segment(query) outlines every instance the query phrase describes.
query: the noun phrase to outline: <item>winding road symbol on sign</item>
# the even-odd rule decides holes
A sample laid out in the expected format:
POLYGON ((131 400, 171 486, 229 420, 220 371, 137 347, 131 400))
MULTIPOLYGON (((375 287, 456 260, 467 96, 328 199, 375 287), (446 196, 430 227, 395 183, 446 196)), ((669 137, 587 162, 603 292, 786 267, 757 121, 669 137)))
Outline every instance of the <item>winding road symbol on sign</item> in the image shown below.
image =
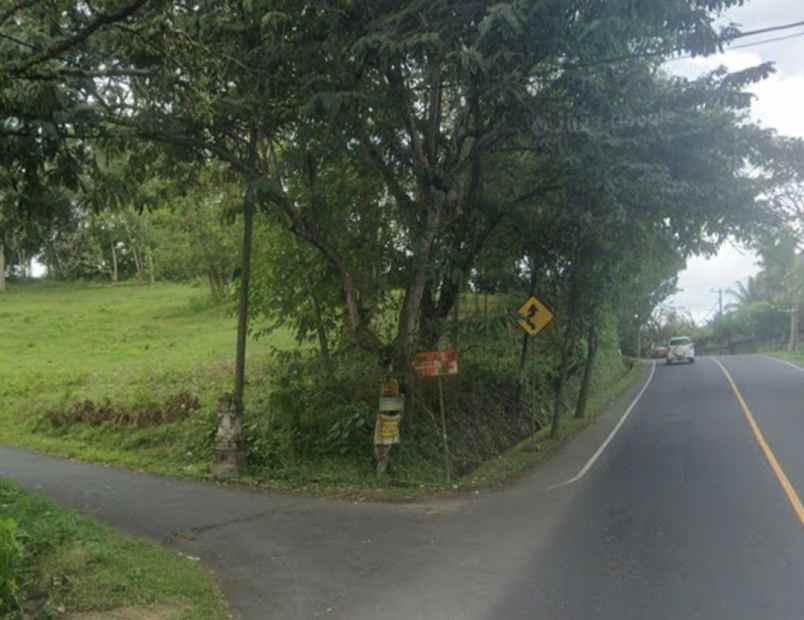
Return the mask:
POLYGON ((523 318, 518 323, 521 329, 531 336, 536 336, 548 326, 552 321, 554 317, 553 313, 540 301, 533 296, 518 310, 518 314, 523 318))

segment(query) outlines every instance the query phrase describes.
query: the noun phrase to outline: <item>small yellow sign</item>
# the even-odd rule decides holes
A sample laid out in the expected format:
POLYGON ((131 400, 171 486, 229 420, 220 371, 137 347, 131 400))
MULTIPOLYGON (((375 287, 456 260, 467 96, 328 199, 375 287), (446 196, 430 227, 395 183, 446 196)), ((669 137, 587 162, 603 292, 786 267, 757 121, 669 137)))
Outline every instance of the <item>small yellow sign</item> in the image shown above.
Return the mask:
POLYGON ((388 415, 381 413, 376 418, 374 437, 374 445, 394 445, 400 443, 400 420, 401 416, 397 415, 388 415))
POLYGON ((531 336, 536 336, 550 324, 554 317, 552 312, 540 301, 536 297, 532 297, 518 310, 518 314, 524 318, 518 322, 521 329, 531 336))

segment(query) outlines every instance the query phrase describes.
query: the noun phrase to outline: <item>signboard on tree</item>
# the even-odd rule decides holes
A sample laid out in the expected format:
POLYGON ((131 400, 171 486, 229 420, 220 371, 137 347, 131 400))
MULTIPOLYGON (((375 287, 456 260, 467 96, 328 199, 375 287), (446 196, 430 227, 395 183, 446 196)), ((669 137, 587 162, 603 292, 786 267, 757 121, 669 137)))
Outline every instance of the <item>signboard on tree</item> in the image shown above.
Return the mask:
POLYGON ((443 351, 424 352, 417 354, 411 364, 417 375, 424 378, 431 377, 435 377, 458 374, 458 356, 457 351, 450 349, 443 351))
POLYGON ((374 441, 375 446, 388 446, 400 443, 400 415, 388 415, 380 413, 377 417, 375 426, 374 441))

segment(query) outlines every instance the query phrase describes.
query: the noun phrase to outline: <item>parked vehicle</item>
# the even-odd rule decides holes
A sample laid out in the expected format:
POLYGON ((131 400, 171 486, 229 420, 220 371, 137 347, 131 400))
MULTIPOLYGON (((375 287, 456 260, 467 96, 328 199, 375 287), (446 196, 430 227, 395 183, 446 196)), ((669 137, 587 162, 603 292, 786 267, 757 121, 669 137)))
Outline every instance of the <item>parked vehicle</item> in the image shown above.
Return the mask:
POLYGON ((666 359, 666 363, 670 364, 683 361, 687 363, 695 363, 695 351, 694 344, 689 337, 675 337, 670 340, 666 359))

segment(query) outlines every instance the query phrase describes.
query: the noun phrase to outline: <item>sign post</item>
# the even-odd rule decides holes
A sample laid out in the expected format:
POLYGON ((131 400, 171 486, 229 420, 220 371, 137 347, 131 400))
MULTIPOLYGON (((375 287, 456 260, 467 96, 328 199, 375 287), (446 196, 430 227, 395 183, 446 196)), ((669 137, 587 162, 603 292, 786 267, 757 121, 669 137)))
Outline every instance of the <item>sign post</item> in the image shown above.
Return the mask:
POLYGON ((391 377, 387 377, 383 383, 380 394, 379 405, 379 411, 376 419, 373 439, 375 456, 377 463, 377 474, 381 475, 386 472, 389 463, 392 446, 400 443, 400 429, 401 413, 404 408, 404 397, 400 395, 399 381, 391 377))
POLYGON ((445 409, 443 389, 443 380, 441 375, 439 375, 438 380, 439 398, 441 418, 443 443, 444 448, 445 468, 446 480, 448 484, 451 480, 451 467, 447 431, 446 424, 445 409))
POLYGON ((522 388, 525 377, 525 365, 529 339, 536 336, 548 326, 554 318, 552 313, 543 303, 533 296, 532 291, 535 282, 531 281, 531 294, 527 302, 518 310, 518 314, 521 318, 517 323, 524 333, 519 362, 519 375, 515 395, 515 407, 519 411, 522 388))
POLYGON ((533 337, 537 335, 547 327, 552 321, 554 317, 553 314, 543 303, 532 295, 525 304, 518 310, 518 314, 521 318, 518 322, 519 327, 530 336, 533 337))
POLYGON ((453 348, 448 350, 420 353, 416 355, 411 365, 418 376, 424 378, 436 377, 438 381, 440 415, 441 419, 441 429, 444 451, 446 481, 451 482, 451 467, 447 429, 443 387, 443 376, 448 375, 458 375, 458 354, 453 348))

